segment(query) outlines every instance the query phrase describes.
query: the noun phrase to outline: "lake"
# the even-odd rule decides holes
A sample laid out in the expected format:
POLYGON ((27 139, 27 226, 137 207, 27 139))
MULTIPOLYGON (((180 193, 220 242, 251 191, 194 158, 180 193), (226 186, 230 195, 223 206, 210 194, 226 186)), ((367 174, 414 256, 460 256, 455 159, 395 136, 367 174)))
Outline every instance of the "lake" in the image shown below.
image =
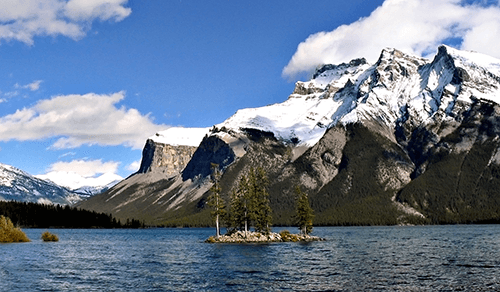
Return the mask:
MULTIPOLYGON (((50 229, 61 238, 59 242, 43 243, 40 238, 44 229, 24 229, 32 243, 0 244, 0 291, 357 291, 500 291, 500 225, 454 225, 447 226, 339 227, 315 227, 312 234, 328 239, 327 241, 304 243, 242 244, 209 244, 202 242, 215 231, 208 228, 121 230, 98 230, 50 229)), ((296 233, 296 227, 287 229, 296 233)), ((274 232, 284 228, 274 228, 274 232)))

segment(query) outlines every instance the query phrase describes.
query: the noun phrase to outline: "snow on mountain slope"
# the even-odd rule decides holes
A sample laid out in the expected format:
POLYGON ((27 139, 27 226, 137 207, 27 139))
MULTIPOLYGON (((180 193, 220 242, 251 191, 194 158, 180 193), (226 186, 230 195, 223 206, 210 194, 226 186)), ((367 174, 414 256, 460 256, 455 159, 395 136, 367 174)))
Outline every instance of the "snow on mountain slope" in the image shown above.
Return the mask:
POLYGON ((298 145, 311 146, 317 143, 324 134, 336 112, 342 109, 344 102, 329 98, 340 89, 346 86, 350 81, 359 78, 370 66, 362 59, 355 60, 348 64, 343 64, 336 66, 330 65, 327 70, 322 71, 312 80, 308 82, 298 82, 294 91, 287 101, 259 108, 251 108, 239 110, 236 114, 217 126, 228 128, 238 131, 245 128, 251 128, 274 133, 277 138, 287 142, 298 140, 298 145))
MULTIPOLYGON (((383 50, 378 61, 372 65, 368 64, 365 59, 356 59, 346 64, 334 65, 326 65, 319 67, 311 80, 306 82, 297 82, 294 91, 286 101, 262 107, 242 109, 215 127, 230 129, 237 132, 250 128, 274 133, 275 137, 287 143, 310 147, 318 142, 328 128, 339 123, 346 124, 366 120, 374 120, 393 128, 395 123, 410 115, 417 123, 424 123, 436 116, 453 116, 466 104, 471 104, 473 98, 486 99, 500 103, 500 60, 479 53, 460 51, 447 46, 441 46, 433 60, 405 54, 395 49, 387 49, 383 50)), ((149 138, 158 143, 174 145, 198 146, 205 135, 210 134, 209 128, 186 128, 172 127, 149 138)))
POLYGON ((157 143, 166 144, 173 146, 193 146, 197 147, 200 143, 205 135, 209 133, 210 128, 192 128, 176 127, 172 127, 168 129, 157 133, 153 136, 148 138, 152 140, 157 143))
POLYGON ((99 194, 106 191, 117 184, 124 179, 120 177, 121 176, 110 174, 108 175, 110 176, 114 176, 115 180, 111 180, 114 178, 110 177, 105 180, 105 181, 97 183, 94 185, 87 185, 71 190, 76 193, 77 193, 82 197, 87 198, 94 195, 99 194))
MULTIPOLYGON (((404 120, 407 115, 419 123, 424 123, 436 116, 453 116, 465 104, 471 104, 473 98, 486 99, 500 103, 500 60, 479 53, 460 51, 447 46, 441 46, 433 60, 426 59, 405 54, 395 49, 387 49, 383 50, 378 61, 372 65, 368 64, 365 59, 356 59, 346 64, 334 65, 325 65, 317 69, 311 80, 306 82, 297 82, 294 92, 284 102, 257 108, 248 108, 239 110, 232 116, 216 126, 238 132, 250 128, 274 133, 275 137, 287 143, 310 147, 318 142, 328 128, 339 123, 346 124, 366 120, 374 120, 393 128, 397 120, 404 120)), ((209 128, 180 128, 174 127, 150 137, 153 141, 164 144, 198 146, 203 137, 209 133, 209 128)))
MULTIPOLYGON (((208 178, 214 162, 224 173, 224 191, 227 196, 250 167, 262 167, 270 177, 269 192, 275 205, 282 225, 293 211, 292 196, 296 185, 307 189, 318 208, 318 217, 328 224, 343 224, 352 220, 353 212, 344 218, 335 216, 348 208, 363 218, 368 213, 381 218, 365 223, 383 222, 396 208, 405 214, 394 214, 394 219, 386 222, 405 222, 406 215, 438 219, 439 213, 448 215, 459 201, 463 203, 463 195, 468 194, 471 203, 479 196, 492 198, 500 183, 493 175, 498 172, 499 143, 500 81, 499 75, 500 61, 477 53, 458 51, 442 45, 433 59, 426 59, 406 54, 395 49, 384 49, 375 64, 369 64, 363 59, 356 59, 346 64, 321 66, 310 81, 296 83, 294 91, 286 101, 262 107, 242 109, 210 130, 171 128, 152 137, 146 142, 140 171, 104 193, 83 202, 81 206, 100 212, 111 212, 122 218, 129 216, 149 220, 171 220, 177 224, 179 218, 187 218, 204 208, 207 192, 211 184, 208 178), (449 200, 450 204, 431 203, 449 200)), ((497 217, 498 209, 492 209, 491 214, 497 217)))
POLYGON ((297 82, 294 92, 285 102, 257 108, 243 109, 216 127, 224 127, 238 132, 246 128, 251 128, 274 133, 277 138, 287 142, 298 140, 298 145, 312 146, 322 137, 328 127, 341 123, 346 124, 366 120, 374 120, 393 128, 396 121, 404 119, 408 114, 417 122, 425 123, 437 115, 452 116, 465 104, 471 104, 472 98, 485 99, 500 103, 500 60, 477 53, 459 51, 446 46, 441 46, 433 60, 408 55, 394 49, 383 50, 376 64, 370 65, 363 59, 352 60, 349 64, 333 65, 325 65, 318 69, 311 80, 307 82, 297 82))
POLYGON ((500 76, 500 60, 490 56, 475 52, 471 51, 462 51, 452 48, 448 46, 443 46, 454 59, 461 64, 468 67, 474 67, 478 69, 482 68, 488 71, 497 76, 500 76))
POLYGON ((55 184, 51 182, 37 178, 23 171, 11 166, 0 163, 0 200, 9 201, 13 200, 23 202, 32 202, 45 203, 60 204, 64 205, 69 204, 71 205, 82 200, 82 198, 77 194, 55 184))
POLYGON ((102 189, 106 189, 124 179, 122 177, 116 174, 112 173, 105 173, 95 177, 86 177, 74 172, 60 171, 53 171, 43 175, 38 175, 35 177, 42 179, 50 181, 58 185, 77 192, 87 194, 91 194, 100 193, 102 189), (87 190, 85 191, 79 191, 77 190, 87 190))

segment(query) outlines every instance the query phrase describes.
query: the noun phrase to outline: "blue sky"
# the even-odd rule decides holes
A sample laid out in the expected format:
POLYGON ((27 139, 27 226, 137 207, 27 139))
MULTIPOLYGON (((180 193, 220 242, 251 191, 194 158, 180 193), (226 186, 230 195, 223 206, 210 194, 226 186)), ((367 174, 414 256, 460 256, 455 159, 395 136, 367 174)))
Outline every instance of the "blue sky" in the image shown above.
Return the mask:
POLYGON ((284 101, 293 90, 295 80, 306 78, 318 64, 345 62, 357 57, 365 57, 374 62, 383 47, 394 47, 415 54, 432 54, 440 43, 449 43, 461 49, 473 49, 494 55, 498 51, 500 35, 499 1, 414 0, 358 1, 214 1, 38 0, 27 0, 28 6, 19 7, 16 0, 0 0, 0 163, 9 164, 36 175, 60 171, 73 171, 91 179, 105 173, 113 173, 125 177, 132 173, 141 157, 141 150, 146 138, 169 126, 208 127, 222 122, 241 108, 262 106, 284 101))

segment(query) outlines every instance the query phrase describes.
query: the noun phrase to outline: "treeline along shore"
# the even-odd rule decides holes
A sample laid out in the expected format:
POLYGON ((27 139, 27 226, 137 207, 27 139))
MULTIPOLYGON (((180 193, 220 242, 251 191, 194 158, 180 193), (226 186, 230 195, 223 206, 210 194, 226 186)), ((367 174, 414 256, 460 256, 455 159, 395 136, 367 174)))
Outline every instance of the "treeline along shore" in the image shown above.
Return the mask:
POLYGON ((98 213, 94 211, 90 211, 68 206, 39 204, 37 203, 9 201, 0 201, 0 215, 10 218, 14 225, 26 228, 140 228, 145 227, 143 222, 133 219, 127 219, 124 223, 116 219, 110 214, 98 213))

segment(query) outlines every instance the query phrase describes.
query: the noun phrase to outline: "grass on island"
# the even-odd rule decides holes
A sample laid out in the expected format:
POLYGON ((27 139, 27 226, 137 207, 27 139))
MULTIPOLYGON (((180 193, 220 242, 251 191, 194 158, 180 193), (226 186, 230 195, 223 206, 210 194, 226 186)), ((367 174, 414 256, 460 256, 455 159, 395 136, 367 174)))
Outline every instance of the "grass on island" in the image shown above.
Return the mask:
POLYGON ((30 240, 29 239, 23 231, 19 228, 15 227, 10 218, 0 215, 0 243, 24 242, 29 242, 30 240))
POLYGON ((281 237, 284 242, 295 242, 300 241, 301 237, 300 239, 299 235, 290 233, 290 231, 286 230, 286 229, 279 232, 279 233, 281 237))
POLYGON ((45 231, 42 235, 41 237, 44 242, 55 242, 59 241, 59 240, 58 236, 47 231, 45 231))

